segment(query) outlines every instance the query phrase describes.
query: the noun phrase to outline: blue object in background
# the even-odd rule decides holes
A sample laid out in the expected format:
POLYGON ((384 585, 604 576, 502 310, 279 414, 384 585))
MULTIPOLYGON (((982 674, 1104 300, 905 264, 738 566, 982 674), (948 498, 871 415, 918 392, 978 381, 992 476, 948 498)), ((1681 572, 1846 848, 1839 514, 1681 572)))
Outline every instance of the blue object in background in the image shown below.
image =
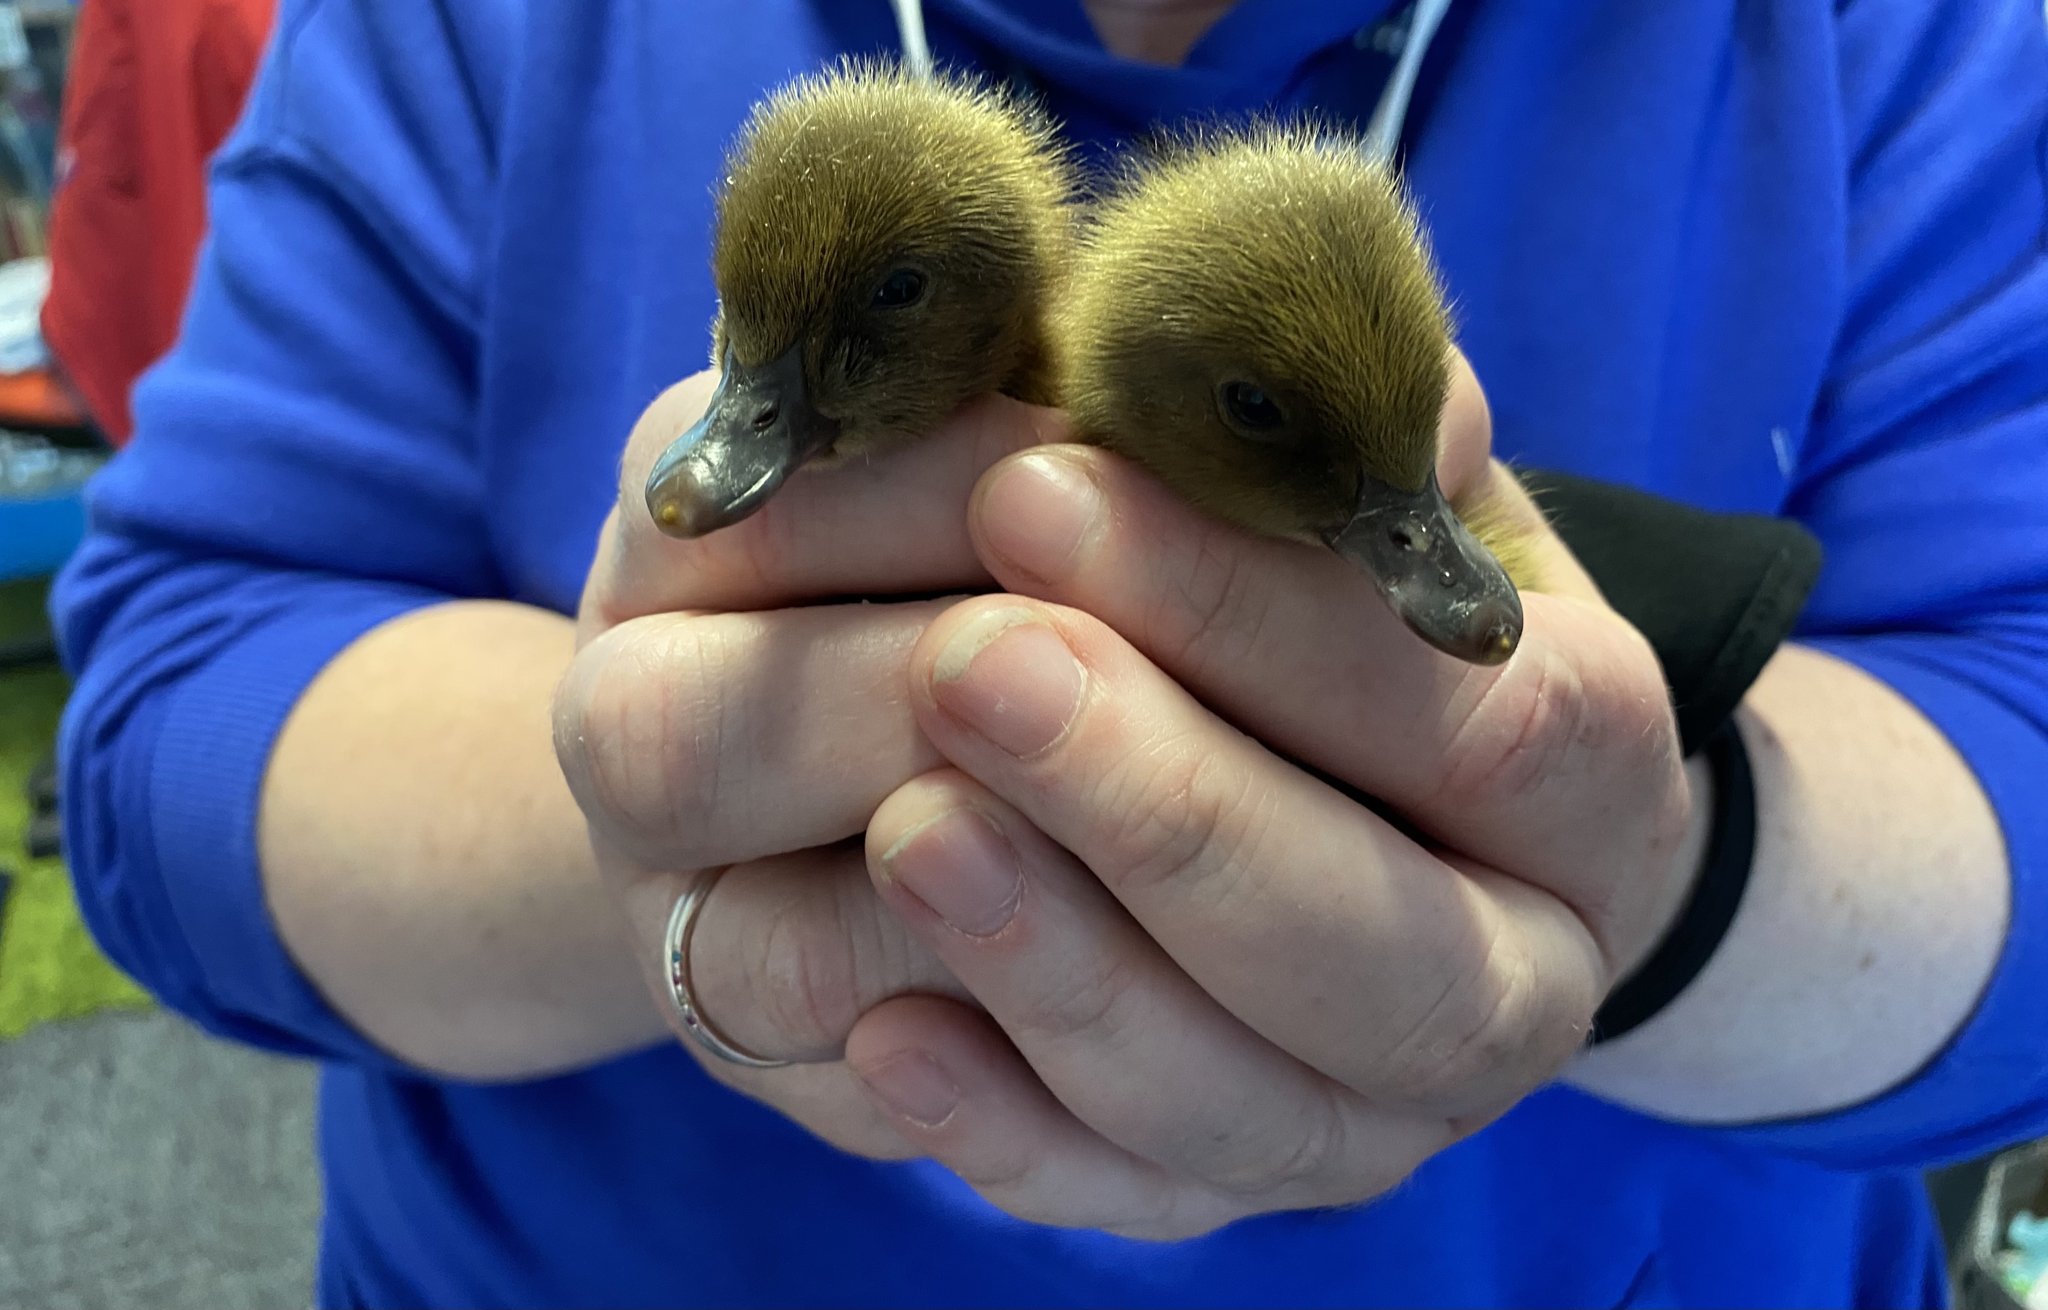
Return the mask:
POLYGON ((0 582, 51 576, 65 563, 84 535, 85 511, 80 490, 76 488, 26 500, 0 500, 0 582))
POLYGON ((41 439, 0 431, 0 582, 52 576, 67 561, 84 536, 86 519, 83 486, 101 464, 101 457, 86 452, 57 449, 41 439))
POLYGON ((2029 1300, 2034 1289, 2048 1272, 2048 1220, 2024 1210, 2013 1216, 2007 1229, 2007 1241, 2011 1249, 2006 1255, 2003 1272, 2009 1289, 2018 1297, 2029 1300))

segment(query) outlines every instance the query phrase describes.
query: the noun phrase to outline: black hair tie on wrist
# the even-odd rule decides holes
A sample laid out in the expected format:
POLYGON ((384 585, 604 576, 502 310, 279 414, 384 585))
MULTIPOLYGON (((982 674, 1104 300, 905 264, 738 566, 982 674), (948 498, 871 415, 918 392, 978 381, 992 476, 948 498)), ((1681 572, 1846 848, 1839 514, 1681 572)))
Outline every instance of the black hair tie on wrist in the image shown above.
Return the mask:
POLYGON ((1714 779, 1713 820, 1702 868, 1676 921, 1645 963, 1611 993, 1595 1017, 1590 1044, 1612 1041, 1662 1011, 1697 977, 1720 946, 1747 887, 1756 845, 1756 794, 1748 757, 1734 721, 1737 708, 1770 659, 1792 632, 1821 570, 1823 554, 1819 541, 1798 522, 1774 515, 1711 512, 1628 487, 1550 471, 1525 470, 1519 476, 1548 519, 1616 611, 1649 640, 1666 678, 1683 754, 1706 756, 1714 779))
POLYGON ((1589 1047, 1611 1041, 1637 1027, 1672 1003, 1696 978, 1716 952, 1731 925, 1750 880, 1756 848, 1756 791, 1746 747, 1733 719, 1724 721, 1702 747, 1713 777, 1714 820, 1700 872, 1677 920, 1642 966, 1612 991, 1595 1016, 1589 1047))

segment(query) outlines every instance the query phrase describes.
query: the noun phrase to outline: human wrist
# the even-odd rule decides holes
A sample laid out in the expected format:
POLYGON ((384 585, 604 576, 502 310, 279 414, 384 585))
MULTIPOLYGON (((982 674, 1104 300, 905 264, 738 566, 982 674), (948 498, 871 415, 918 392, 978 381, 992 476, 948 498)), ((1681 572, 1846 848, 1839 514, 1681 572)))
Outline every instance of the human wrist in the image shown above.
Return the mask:
POLYGON ((1595 1017, 1590 1041, 1596 1045, 1612 1041, 1651 1021, 1676 1001, 1706 968, 1729 929, 1746 888, 1755 853, 1755 792, 1741 735, 1732 720, 1721 727, 1703 750, 1684 761, 1683 777, 1688 796, 1685 826, 1660 883, 1664 893, 1650 921, 1655 927, 1617 967, 1615 980, 1595 1017))

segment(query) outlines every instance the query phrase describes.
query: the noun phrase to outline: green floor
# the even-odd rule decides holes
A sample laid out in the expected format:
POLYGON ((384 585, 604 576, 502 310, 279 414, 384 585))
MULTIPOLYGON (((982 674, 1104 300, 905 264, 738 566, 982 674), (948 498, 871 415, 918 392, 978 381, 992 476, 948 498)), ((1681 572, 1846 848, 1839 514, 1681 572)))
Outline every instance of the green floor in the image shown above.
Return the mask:
MULTIPOLYGON (((0 670, 0 867, 13 875, 13 885, 0 906, 0 1040, 14 1037, 48 1020, 81 1016, 107 1007, 143 1008, 147 998, 100 955, 80 920, 61 860, 28 861, 23 842, 31 812, 24 790, 29 775, 51 746, 68 685, 61 671, 48 664, 0 670)), ((42 586, 16 583, 0 587, 0 634, 17 635, 41 625, 42 586)))

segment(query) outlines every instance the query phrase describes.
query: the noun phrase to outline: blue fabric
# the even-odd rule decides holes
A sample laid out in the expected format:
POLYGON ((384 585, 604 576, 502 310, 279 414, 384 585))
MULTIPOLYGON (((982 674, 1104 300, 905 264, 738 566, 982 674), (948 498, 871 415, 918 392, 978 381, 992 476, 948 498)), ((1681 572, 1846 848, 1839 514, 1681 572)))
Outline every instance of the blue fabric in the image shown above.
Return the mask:
MULTIPOLYGON (((322 1142, 330 1187, 319 1292, 325 1306, 639 1304, 1938 1304, 1944 1292, 1916 1169, 2048 1129, 2048 801, 2048 198, 2043 181, 2048 55, 2039 1, 1516 0, 1454 7, 1418 84, 1406 153, 1507 455, 1720 507, 1797 515, 1830 551, 1804 636, 1895 685, 1953 738, 1998 804, 2016 876, 2015 922, 1994 983, 1967 1029, 1919 1076, 1869 1104, 1806 1121, 1710 1132, 1657 1123, 1560 1088, 1539 1093, 1369 1208, 1264 1219, 1170 1248, 1023 1227, 997 1216, 936 1168, 851 1160, 715 1085, 667 1047, 545 1082, 491 1088, 439 1083, 396 1065, 330 1010, 281 949, 264 908, 251 827, 262 765, 289 705, 326 659, 375 623, 443 597, 503 597, 570 610, 612 492, 617 445, 644 404, 707 353, 709 193, 723 145, 760 89, 840 51, 893 48, 888 5, 807 0, 285 0, 273 56, 217 171, 213 219, 183 342, 138 393, 139 438, 92 489, 92 532, 54 599, 65 655, 81 676, 62 735, 69 838, 87 921, 110 953, 173 1006, 219 1033, 325 1060, 322 1142)), ((1390 61, 1353 33, 1380 17, 1381 3, 1245 0, 1174 73, 1107 58, 1072 0, 932 0, 936 52, 1037 84, 1098 159, 1163 117, 1274 104, 1366 118, 1390 61)))

